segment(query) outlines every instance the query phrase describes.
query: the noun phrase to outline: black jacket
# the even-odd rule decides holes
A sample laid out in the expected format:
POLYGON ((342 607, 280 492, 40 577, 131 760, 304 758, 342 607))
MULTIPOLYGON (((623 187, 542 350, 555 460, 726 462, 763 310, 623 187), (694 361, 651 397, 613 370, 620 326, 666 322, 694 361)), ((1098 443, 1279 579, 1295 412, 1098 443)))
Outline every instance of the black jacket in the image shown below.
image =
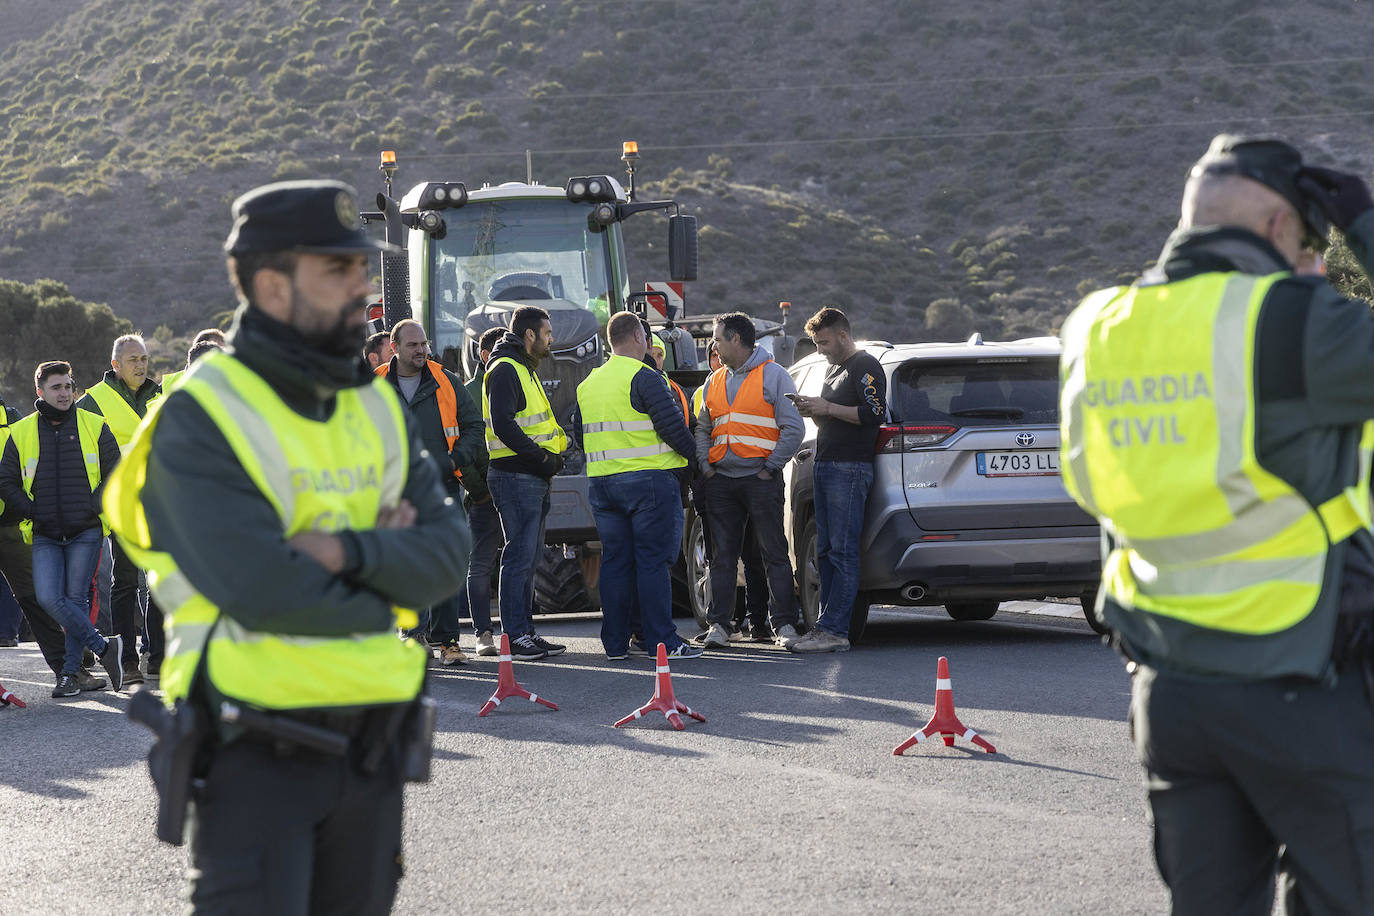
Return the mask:
MULTIPOLYGON (((464 479, 477 476, 476 466, 479 450, 484 451, 485 429, 480 406, 474 404, 459 378, 448 370, 442 369, 455 391, 459 435, 451 451, 448 447, 438 401, 438 383, 433 374, 433 367, 427 364, 413 398, 407 406, 418 423, 422 440, 434 462, 443 483, 452 492, 459 482, 452 474, 455 468, 464 473, 464 479)), ((398 357, 392 356, 386 377, 404 404, 406 400, 401 390, 397 368, 398 357)))
POLYGON ((515 421, 515 416, 527 406, 518 371, 509 364, 495 365, 497 359, 508 358, 535 370, 521 340, 508 331, 494 349, 490 358, 484 382, 490 407, 492 432, 505 444, 514 451, 515 455, 492 459, 489 468, 550 478, 561 468, 562 462, 529 438, 515 421))
POLYGON ((37 419, 39 451, 31 498, 24 492, 18 450, 12 438, 7 441, 0 463, 0 497, 5 503, 6 515, 32 519, 35 534, 56 540, 70 538, 100 524, 101 500, 106 480, 120 459, 119 447, 108 426, 102 424, 98 445, 101 479, 93 493, 87 474, 75 407, 60 413, 40 402, 40 414, 37 419))
MULTIPOLYGON (((154 431, 142 500, 154 548, 169 552, 183 573, 209 600, 250 630, 312 636, 340 635, 384 629, 392 624, 392 605, 421 609, 456 593, 463 585, 472 537, 461 512, 440 485, 434 462, 426 457, 414 419, 407 414, 406 422, 411 441, 410 460, 403 496, 418 510, 415 526, 399 530, 355 530, 342 533, 347 558, 345 571, 336 576, 286 542, 276 511, 238 463, 222 434, 191 395, 177 388, 167 396, 154 431)), ((369 383, 374 377, 363 360, 329 357, 311 350, 297 332, 251 307, 238 314, 226 348, 269 383, 289 407, 305 417, 323 420, 333 414, 337 390, 369 383)))

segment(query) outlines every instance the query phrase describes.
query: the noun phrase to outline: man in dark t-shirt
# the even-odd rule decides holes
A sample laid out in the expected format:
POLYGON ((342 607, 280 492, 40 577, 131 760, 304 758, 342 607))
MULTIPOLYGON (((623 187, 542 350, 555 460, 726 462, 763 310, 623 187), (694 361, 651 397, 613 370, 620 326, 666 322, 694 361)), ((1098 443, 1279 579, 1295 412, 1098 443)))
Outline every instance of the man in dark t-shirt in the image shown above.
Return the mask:
POLYGON ((814 420, 818 429, 813 477, 817 533, 817 560, 820 583, 819 617, 815 628, 789 648, 796 653, 848 651, 851 614, 858 590, 860 547, 867 498, 874 479, 873 462, 879 427, 886 417, 886 377, 877 359, 855 346, 845 314, 837 308, 825 307, 807 322, 805 329, 820 354, 830 363, 820 398, 795 397, 799 413, 814 420))

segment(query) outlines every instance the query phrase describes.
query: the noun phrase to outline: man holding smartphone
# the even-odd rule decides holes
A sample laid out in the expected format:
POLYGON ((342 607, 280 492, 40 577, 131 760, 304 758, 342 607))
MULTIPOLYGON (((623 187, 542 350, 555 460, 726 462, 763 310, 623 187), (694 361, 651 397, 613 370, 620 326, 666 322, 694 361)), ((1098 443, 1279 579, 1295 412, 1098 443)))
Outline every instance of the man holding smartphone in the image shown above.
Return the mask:
POLYGON ((789 649, 798 653, 848 651, 850 618, 858 589, 860 548, 867 498, 874 479, 873 461, 879 426, 886 418, 886 377, 877 359, 856 347, 844 312, 828 306, 817 312, 804 327, 818 351, 830 364, 820 397, 793 397, 801 416, 813 418, 817 425, 816 458, 813 475, 817 534, 817 560, 820 584, 819 614, 816 627, 789 649))

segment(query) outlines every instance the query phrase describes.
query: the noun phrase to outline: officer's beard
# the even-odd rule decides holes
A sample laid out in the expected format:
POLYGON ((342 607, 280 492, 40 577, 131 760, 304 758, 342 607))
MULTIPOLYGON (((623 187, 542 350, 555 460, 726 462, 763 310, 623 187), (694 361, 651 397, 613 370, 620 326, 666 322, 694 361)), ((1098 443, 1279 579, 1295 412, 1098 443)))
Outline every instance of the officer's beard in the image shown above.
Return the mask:
MULTIPOLYGON (((322 330, 302 331, 302 336, 307 346, 323 355, 339 357, 352 357, 361 353, 366 342, 367 322, 357 322, 355 317, 366 309, 367 303, 365 297, 360 297, 348 305, 337 317, 333 325, 322 330)), ((301 304, 297 299, 292 305, 299 308, 301 304)))

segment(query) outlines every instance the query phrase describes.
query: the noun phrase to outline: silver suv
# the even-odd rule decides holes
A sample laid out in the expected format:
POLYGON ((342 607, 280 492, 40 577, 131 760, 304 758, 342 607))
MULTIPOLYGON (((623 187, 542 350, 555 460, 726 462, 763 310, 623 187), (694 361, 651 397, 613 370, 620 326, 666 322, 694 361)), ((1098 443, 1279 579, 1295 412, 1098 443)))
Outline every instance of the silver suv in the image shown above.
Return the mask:
MULTIPOLYGON (((875 455, 875 476, 861 541, 860 591, 851 622, 850 640, 862 637, 870 603, 914 606, 941 605, 956 620, 985 620, 994 616, 1001 601, 1059 596, 1095 597, 1100 566, 1099 532, 1095 521, 1070 500, 1059 477, 1058 379, 1059 341, 1050 337, 993 343, 974 335, 966 344, 859 344, 883 366, 888 380, 889 422, 881 428, 875 455)), ((785 519, 805 622, 810 626, 817 616, 819 591, 812 481, 816 426, 807 420, 807 439, 787 470, 785 519)), ((801 395, 819 396, 829 365, 814 354, 789 368, 801 395)))

